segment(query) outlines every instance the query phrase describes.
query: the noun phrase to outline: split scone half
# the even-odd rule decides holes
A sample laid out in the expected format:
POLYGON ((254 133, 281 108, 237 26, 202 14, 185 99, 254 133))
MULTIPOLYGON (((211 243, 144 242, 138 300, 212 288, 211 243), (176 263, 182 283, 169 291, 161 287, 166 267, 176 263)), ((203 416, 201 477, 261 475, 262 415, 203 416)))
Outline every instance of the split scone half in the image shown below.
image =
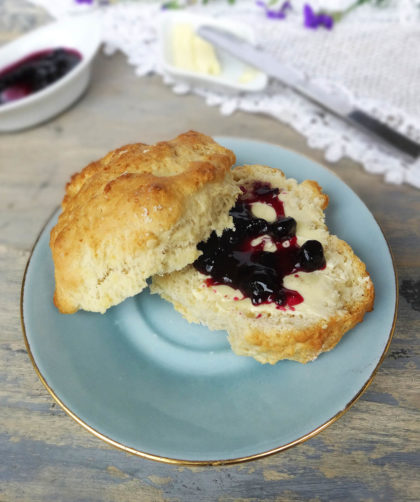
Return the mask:
POLYGON ((191 131, 172 140, 150 145, 140 143, 127 145, 110 152, 102 159, 92 163, 73 176, 67 187, 58 222, 51 232, 50 243, 55 269, 55 286, 54 302, 61 313, 72 313, 80 309, 103 313, 110 307, 143 290, 149 277, 155 274, 164 274, 181 269, 198 257, 197 243, 208 238, 213 229, 219 234, 233 223, 228 211, 234 203, 239 191, 232 178, 231 167, 235 161, 234 154, 205 135, 191 131))
POLYGON ((293 179, 287 179, 280 170, 258 165, 234 167, 232 176, 242 193, 231 212, 236 230, 226 230, 221 238, 213 233, 208 241, 199 245, 202 254, 195 263, 177 272, 153 277, 151 290, 170 302, 189 321, 206 325, 212 330, 226 330, 233 350, 236 354, 251 356, 260 362, 273 364, 282 359, 290 359, 305 363, 315 359, 321 352, 331 350, 347 331, 363 320, 365 313, 373 309, 374 287, 363 263, 353 252, 348 244, 329 233, 324 221, 324 211, 329 201, 316 182, 307 180, 299 184, 293 179))

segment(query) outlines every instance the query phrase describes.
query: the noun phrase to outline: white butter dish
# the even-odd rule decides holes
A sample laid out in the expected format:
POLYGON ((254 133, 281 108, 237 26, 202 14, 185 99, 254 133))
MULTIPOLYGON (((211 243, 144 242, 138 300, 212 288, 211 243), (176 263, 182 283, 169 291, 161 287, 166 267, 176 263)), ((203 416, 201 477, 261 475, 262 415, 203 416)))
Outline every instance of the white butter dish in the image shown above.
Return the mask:
POLYGON ((220 73, 216 75, 182 68, 175 64, 175 48, 173 44, 173 35, 175 27, 181 25, 190 25, 195 32, 201 25, 213 26, 226 30, 254 44, 254 33, 248 26, 212 17, 182 12, 168 12, 163 15, 159 27, 159 52, 164 72, 178 81, 203 85, 207 87, 221 87, 232 91, 255 92, 263 90, 266 86, 268 80, 267 75, 250 67, 246 64, 222 50, 213 47, 215 53, 220 66, 220 73))

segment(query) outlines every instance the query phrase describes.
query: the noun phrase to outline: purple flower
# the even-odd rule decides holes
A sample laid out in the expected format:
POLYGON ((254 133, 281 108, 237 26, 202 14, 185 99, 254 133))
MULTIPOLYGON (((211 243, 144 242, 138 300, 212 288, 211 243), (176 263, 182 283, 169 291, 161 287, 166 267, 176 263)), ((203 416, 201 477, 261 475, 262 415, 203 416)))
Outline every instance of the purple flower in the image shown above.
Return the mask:
POLYGON ((77 2, 75 3, 82 4, 92 4, 94 0, 74 0, 77 2))
POLYGON ((180 8, 177 1, 175 0, 174 1, 170 1, 164 2, 161 6, 161 10, 175 9, 180 8))
POLYGON ((291 5, 289 1, 284 1, 280 8, 276 9, 270 8, 266 2, 261 0, 257 0, 255 4, 265 9, 266 16, 269 18, 274 19, 285 19, 286 17, 286 13, 288 9, 291 9, 291 5))
POLYGON ((322 26, 330 30, 333 26, 334 22, 332 17, 325 13, 315 13, 311 6, 309 4, 305 4, 303 9, 304 21, 304 27, 311 29, 316 29, 321 26, 322 26))

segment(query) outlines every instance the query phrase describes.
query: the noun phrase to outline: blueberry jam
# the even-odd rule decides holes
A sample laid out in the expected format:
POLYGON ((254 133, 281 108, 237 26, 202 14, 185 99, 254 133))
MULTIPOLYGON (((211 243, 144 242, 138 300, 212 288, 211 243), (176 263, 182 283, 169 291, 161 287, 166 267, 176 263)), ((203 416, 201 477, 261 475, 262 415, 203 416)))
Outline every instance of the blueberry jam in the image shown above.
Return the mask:
POLYGON ((194 262, 194 267, 203 274, 210 276, 206 281, 207 286, 226 285, 241 291, 244 296, 250 298, 254 305, 273 303, 279 308, 292 307, 302 302, 303 298, 298 292, 287 289, 283 286, 283 278, 288 275, 323 269, 326 263, 321 243, 315 240, 308 240, 301 246, 297 245, 296 230, 296 221, 291 217, 286 217, 282 201, 278 199, 279 190, 268 183, 256 182, 249 186, 241 187, 242 192, 235 205, 230 211, 235 228, 225 230, 219 238, 214 231, 206 242, 201 242, 197 248, 204 253, 194 262), (275 210, 276 220, 270 223, 264 219, 255 217, 252 212, 252 205, 257 202, 266 204, 275 210))
POLYGON ((64 76, 80 62, 82 58, 80 53, 76 50, 63 48, 55 48, 41 51, 31 54, 0 71, 0 105, 20 99, 43 89, 55 82, 64 76))

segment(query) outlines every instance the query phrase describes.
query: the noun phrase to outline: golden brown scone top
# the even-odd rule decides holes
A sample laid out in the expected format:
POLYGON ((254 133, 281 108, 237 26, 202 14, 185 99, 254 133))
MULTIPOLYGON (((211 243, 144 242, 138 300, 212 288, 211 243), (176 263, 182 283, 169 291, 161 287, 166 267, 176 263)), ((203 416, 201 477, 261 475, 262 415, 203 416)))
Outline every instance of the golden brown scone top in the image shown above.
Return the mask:
POLYGON ((138 143, 123 146, 110 152, 100 160, 92 162, 80 172, 73 175, 66 187, 66 192, 62 204, 63 211, 76 205, 78 200, 83 197, 85 203, 102 192, 103 198, 109 200, 111 189, 123 190, 127 188, 135 204, 138 197, 138 190, 142 188, 142 193, 152 192, 157 193, 161 190, 161 186, 172 184, 175 180, 174 175, 181 175, 177 180, 184 188, 185 192, 192 192, 196 190, 203 184, 223 178, 235 161, 234 153, 218 144, 211 138, 203 134, 193 131, 189 131, 170 141, 163 141, 153 145, 138 143), (200 161, 195 160, 200 157, 200 161))
POLYGON ((67 185, 58 222, 51 232, 50 241, 55 267, 56 290, 54 299, 57 307, 65 313, 75 310, 66 299, 67 293, 77 289, 83 280, 81 266, 87 255, 94 261, 106 260, 111 270, 113 266, 120 266, 122 260, 129 256, 135 256, 141 249, 150 248, 153 242, 159 241, 160 235, 175 225, 182 216, 187 200, 207 184, 222 182, 235 160, 234 154, 215 142, 211 137, 190 130, 172 140, 150 145, 139 143, 127 145, 110 152, 103 158, 90 164, 73 176, 67 185))

